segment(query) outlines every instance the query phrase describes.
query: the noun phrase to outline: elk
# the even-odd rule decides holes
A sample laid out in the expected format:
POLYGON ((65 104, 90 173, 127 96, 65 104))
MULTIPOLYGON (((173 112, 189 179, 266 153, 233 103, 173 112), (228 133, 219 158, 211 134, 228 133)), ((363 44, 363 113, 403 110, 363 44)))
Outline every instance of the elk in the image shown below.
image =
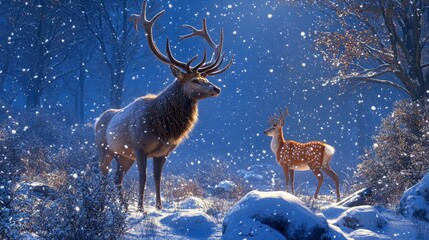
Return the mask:
POLYGON ((167 39, 166 50, 167 56, 160 51, 154 41, 152 28, 157 19, 164 14, 165 10, 160 11, 149 21, 146 16, 146 1, 144 1, 141 13, 132 15, 130 19, 134 22, 134 27, 137 32, 141 22, 145 32, 149 47, 154 55, 162 62, 169 65, 176 80, 157 95, 150 94, 138 98, 122 109, 110 109, 104 112, 95 123, 95 139, 98 150, 101 171, 105 176, 109 171, 109 167, 114 157, 117 163, 117 169, 115 175, 115 184, 121 189, 124 176, 136 160, 139 173, 139 184, 138 209, 144 213, 143 207, 146 176, 147 158, 153 158, 153 169, 156 192, 156 208, 161 211, 162 207, 160 192, 161 174, 168 155, 186 138, 193 128, 198 118, 198 101, 205 98, 219 96, 221 89, 205 78, 210 75, 222 74, 233 64, 233 57, 222 69, 221 66, 224 59, 223 46, 224 37, 222 28, 220 34, 220 40, 218 44, 214 43, 207 30, 206 20, 203 19, 202 29, 197 29, 189 25, 182 26, 190 29, 191 33, 178 37, 184 39, 195 37, 202 37, 212 47, 214 52, 210 61, 206 61, 206 49, 201 60, 193 66, 191 64, 199 57, 196 55, 185 63, 176 59, 172 54, 168 38, 167 39))
POLYGON ((318 182, 317 188, 315 192, 314 197, 316 200, 323 180, 323 176, 320 170, 323 170, 328 176, 332 178, 336 187, 337 203, 340 199, 339 186, 339 176, 330 168, 330 162, 336 150, 331 146, 323 142, 317 141, 302 143, 291 140, 285 140, 283 133, 284 120, 288 113, 287 106, 284 112, 280 109, 279 115, 270 116, 269 120, 270 128, 264 131, 265 135, 272 137, 271 145, 270 145, 278 163, 282 168, 285 175, 286 185, 286 191, 289 191, 289 181, 290 179, 291 193, 294 194, 294 175, 295 171, 304 171, 311 170, 317 178, 318 182))

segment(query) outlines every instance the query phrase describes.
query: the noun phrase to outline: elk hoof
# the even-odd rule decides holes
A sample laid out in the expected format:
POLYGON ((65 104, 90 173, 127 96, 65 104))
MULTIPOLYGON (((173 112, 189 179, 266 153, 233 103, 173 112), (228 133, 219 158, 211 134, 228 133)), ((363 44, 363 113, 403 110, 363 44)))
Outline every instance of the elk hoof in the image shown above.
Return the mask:
POLYGON ((157 211, 158 210, 162 210, 162 204, 161 203, 157 203, 156 206, 157 211))

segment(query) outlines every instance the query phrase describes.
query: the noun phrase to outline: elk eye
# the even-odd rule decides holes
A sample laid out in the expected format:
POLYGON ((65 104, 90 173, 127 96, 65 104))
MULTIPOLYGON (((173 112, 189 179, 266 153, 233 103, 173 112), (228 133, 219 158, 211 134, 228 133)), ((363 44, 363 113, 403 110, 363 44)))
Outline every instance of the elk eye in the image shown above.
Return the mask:
POLYGON ((191 83, 195 83, 199 84, 199 81, 195 79, 191 81, 193 82, 191 83))

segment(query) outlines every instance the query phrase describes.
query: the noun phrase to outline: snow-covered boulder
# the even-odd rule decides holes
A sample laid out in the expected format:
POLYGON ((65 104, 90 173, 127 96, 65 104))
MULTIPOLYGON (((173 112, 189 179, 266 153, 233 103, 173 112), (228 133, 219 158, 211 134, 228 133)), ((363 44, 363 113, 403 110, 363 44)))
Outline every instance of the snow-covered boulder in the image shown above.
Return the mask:
POLYGON ((357 229, 349 234, 350 237, 355 240, 389 240, 390 238, 388 236, 381 234, 376 233, 366 229, 357 229))
POLYGON ((252 191, 245 196, 230 209, 224 220, 222 228, 222 239, 296 239, 304 240, 307 239, 320 239, 327 238, 346 239, 342 234, 331 229, 323 215, 314 213, 308 208, 296 197, 288 193, 281 191, 270 192, 252 191))
POLYGON ((258 165, 253 165, 249 167, 245 170, 238 170, 237 172, 238 176, 242 178, 245 182, 248 188, 256 190, 267 191, 274 190, 275 185, 275 181, 278 177, 275 171, 275 167, 273 165, 265 164, 256 164, 258 165))
POLYGON ((239 190, 238 186, 233 182, 228 180, 224 180, 215 185, 214 192, 215 196, 221 197, 224 198, 229 198, 237 195, 237 194, 239 190))
POLYGON ((346 227, 350 229, 355 229, 362 228, 370 230, 376 230, 384 227, 388 223, 386 219, 382 216, 380 214, 374 207, 367 205, 363 206, 359 206, 351 208, 341 214, 333 223, 341 228, 346 227))
POLYGON ((405 191, 401 198, 400 203, 400 211, 402 215, 406 217, 423 221, 429 222, 429 173, 427 173, 417 184, 405 191))
POLYGON ((364 205, 368 205, 368 201, 367 201, 372 195, 372 191, 370 187, 366 187, 357 191, 349 196, 345 198, 337 204, 337 205, 345 207, 352 207, 364 205))
POLYGON ((161 223, 167 226, 176 234, 183 236, 187 238, 206 239, 212 235, 216 232, 216 226, 215 222, 211 217, 204 213, 199 211, 187 211, 183 212, 178 212, 161 219, 161 223))
POLYGON ((337 206, 334 205, 322 211, 323 215, 328 219, 334 219, 338 218, 341 214, 347 210, 349 209, 347 207, 337 206))
POLYGON ((190 197, 180 202, 178 207, 181 209, 204 209, 205 207, 204 201, 201 199, 197 197, 190 197))

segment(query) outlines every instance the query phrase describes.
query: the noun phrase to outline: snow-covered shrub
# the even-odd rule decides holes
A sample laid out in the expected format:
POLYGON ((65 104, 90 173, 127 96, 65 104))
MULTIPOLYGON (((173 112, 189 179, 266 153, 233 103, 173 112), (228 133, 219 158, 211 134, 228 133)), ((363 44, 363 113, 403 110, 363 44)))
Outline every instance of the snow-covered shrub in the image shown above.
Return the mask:
POLYGON ((118 239, 126 232, 126 220, 127 212, 123 205, 119 200, 119 194, 115 185, 110 177, 104 177, 100 175, 96 169, 88 168, 82 171, 68 175, 66 184, 59 191, 59 196, 53 200, 47 200, 41 203, 37 207, 38 214, 34 214, 32 231, 44 239, 118 239))
POLYGON ((99 174, 93 169, 88 168, 84 171, 68 175, 67 182, 59 191, 58 197, 56 199, 39 204, 38 209, 39 214, 35 215, 33 230, 39 236, 46 239, 118 239, 126 232, 126 210, 123 205, 119 200, 119 195, 115 185, 110 177, 104 177, 99 174))
POLYGON ((358 176, 361 180, 357 187, 372 187, 374 201, 380 204, 394 206, 398 203, 399 199, 404 191, 418 182, 429 169, 429 159, 427 154, 429 151, 429 101, 420 102, 401 101, 396 103, 392 114, 383 120, 381 127, 374 138, 375 142, 371 151, 367 152, 363 157, 363 161, 358 167, 358 176))
POLYGON ((19 239, 23 232, 29 224, 30 211, 32 204, 32 199, 22 194, 21 190, 22 190, 21 186, 15 182, 6 183, 1 178, 0 189, 0 239, 19 239))
POLYGON ((345 239, 343 235, 330 228, 326 219, 321 215, 314 213, 309 209, 296 197, 283 191, 269 192, 252 191, 244 197, 232 207, 225 217, 222 228, 223 239, 288 239, 292 240, 333 239, 345 239))
POLYGON ((204 190, 201 185, 197 180, 188 179, 181 175, 166 174, 162 182, 162 194, 165 199, 167 203, 171 203, 175 201, 180 201, 192 196, 198 197, 202 197, 204 193, 204 190))
POLYGON ((401 214, 408 218, 422 221, 429 222, 429 173, 427 173, 418 183, 407 190, 403 195, 400 201, 400 205, 399 210, 401 214))

